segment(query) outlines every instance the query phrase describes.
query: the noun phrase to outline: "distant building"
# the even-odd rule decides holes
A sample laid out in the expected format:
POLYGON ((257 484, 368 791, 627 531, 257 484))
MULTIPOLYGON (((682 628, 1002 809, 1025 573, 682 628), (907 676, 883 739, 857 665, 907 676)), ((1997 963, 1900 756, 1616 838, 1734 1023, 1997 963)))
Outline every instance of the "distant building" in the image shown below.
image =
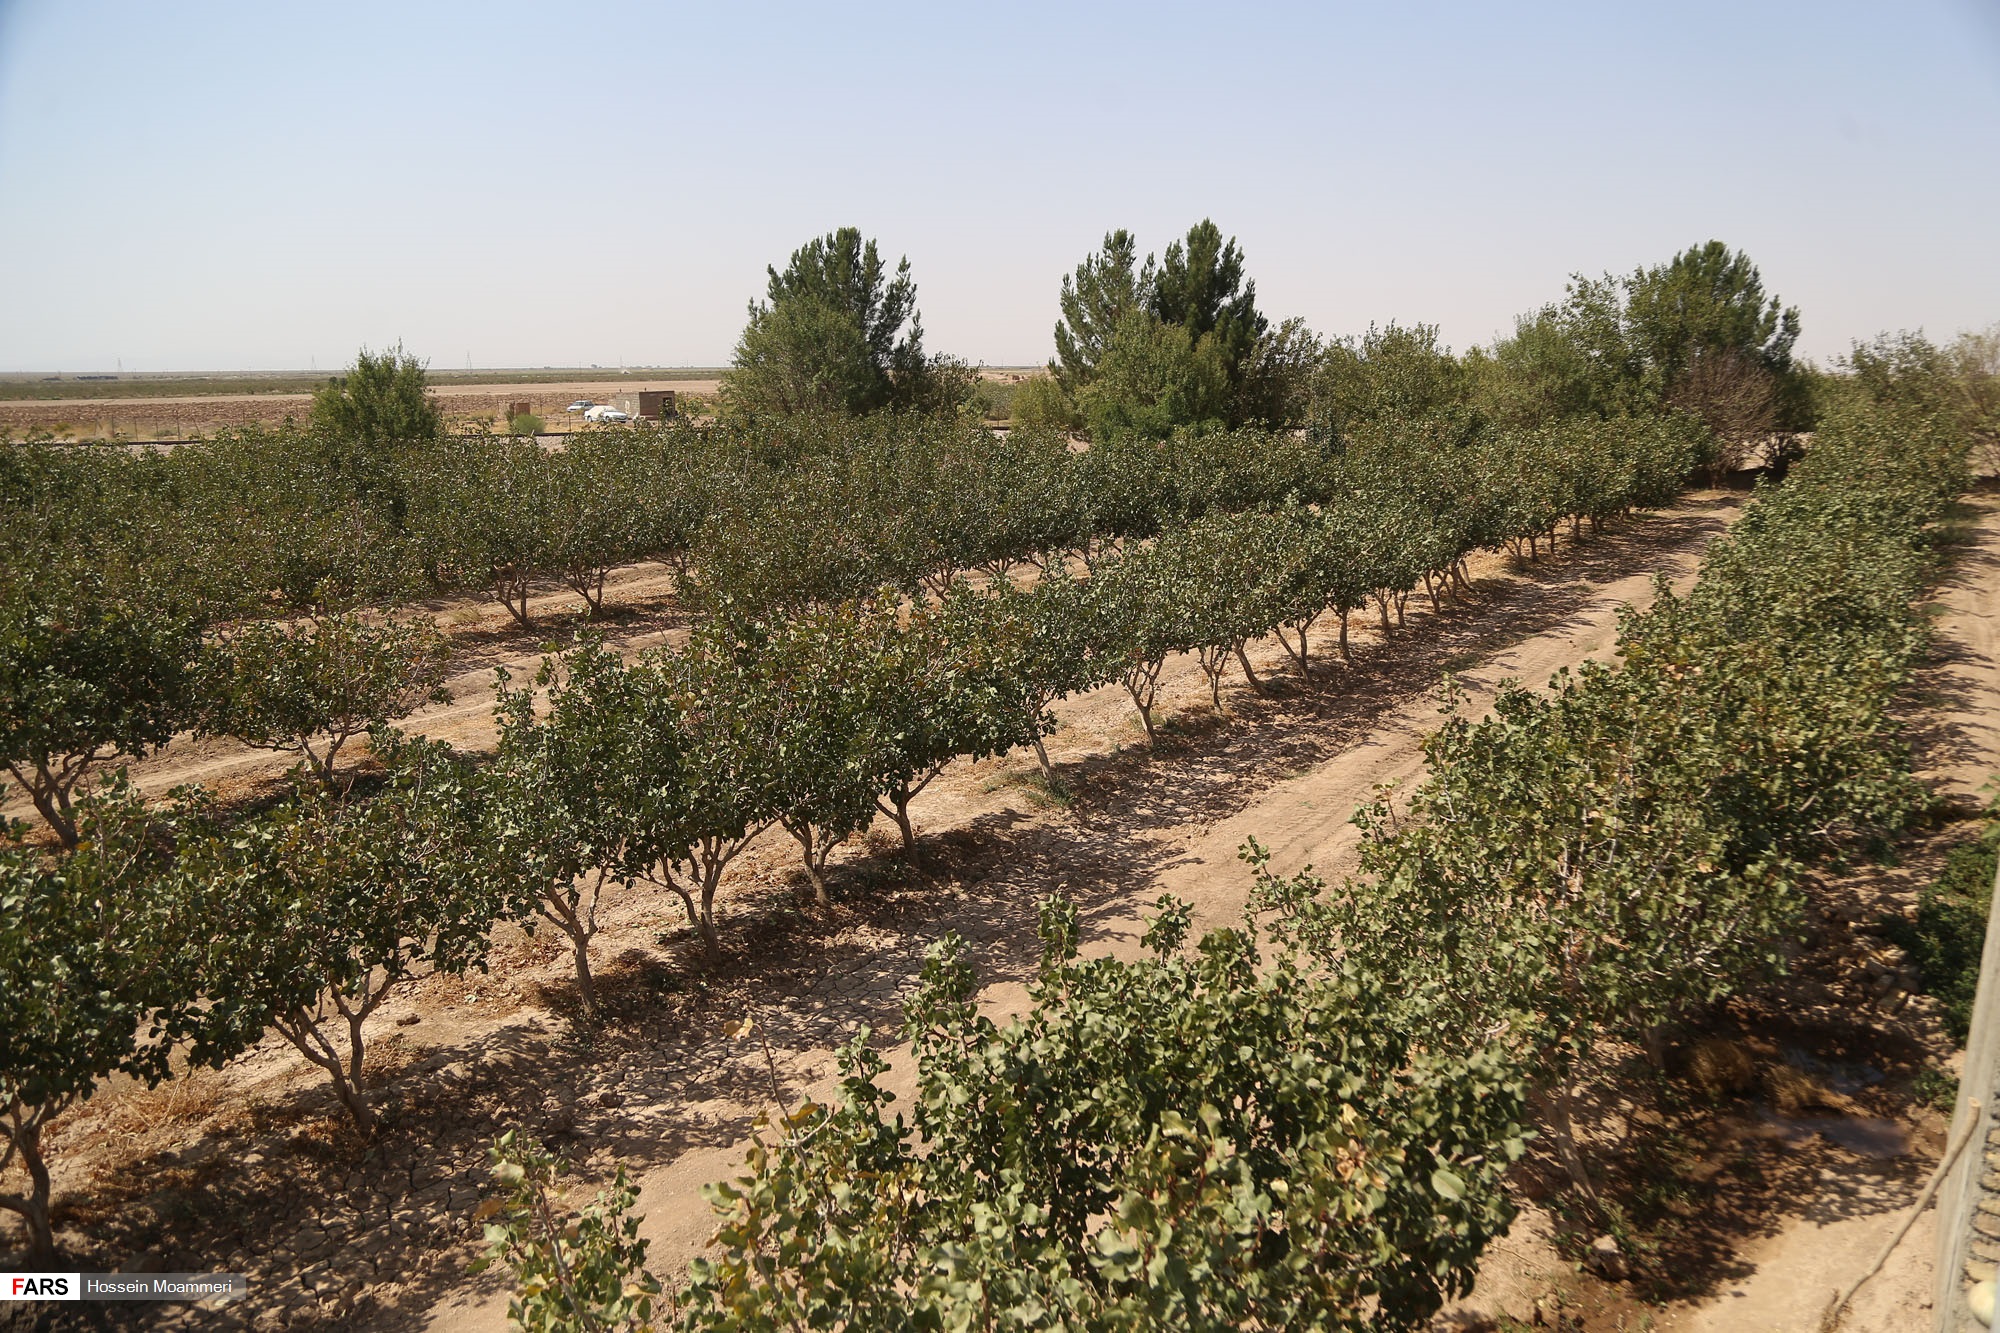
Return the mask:
POLYGON ((612 402, 615 407, 635 419, 659 420, 674 416, 676 412, 676 391, 641 390, 617 394, 612 402))

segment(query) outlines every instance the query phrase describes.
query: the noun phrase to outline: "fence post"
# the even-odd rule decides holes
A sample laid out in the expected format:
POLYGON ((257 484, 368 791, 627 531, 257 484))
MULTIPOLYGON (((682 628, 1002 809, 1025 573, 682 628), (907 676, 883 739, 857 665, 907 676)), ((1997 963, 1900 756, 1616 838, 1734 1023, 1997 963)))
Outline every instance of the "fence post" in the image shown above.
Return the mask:
MULTIPOLYGON (((1996 929, 1995 911, 2000 908, 2000 874, 1996 874, 1995 888, 1981 958, 1979 981, 1964 1053, 1958 1097, 1946 1143, 1969 1131, 1973 1139, 1941 1184, 1938 1199, 1938 1233, 1933 1305, 1935 1333, 1954 1333, 1982 1327, 1966 1308, 1965 1293, 1971 1283, 1965 1267, 1972 1256, 1974 1212, 1989 1193, 1979 1183, 1993 1146, 1995 1086, 2000 1083, 2000 929, 1996 929)), ((1981 1260, 1980 1267, 1990 1273, 1994 1264, 1981 1260)))

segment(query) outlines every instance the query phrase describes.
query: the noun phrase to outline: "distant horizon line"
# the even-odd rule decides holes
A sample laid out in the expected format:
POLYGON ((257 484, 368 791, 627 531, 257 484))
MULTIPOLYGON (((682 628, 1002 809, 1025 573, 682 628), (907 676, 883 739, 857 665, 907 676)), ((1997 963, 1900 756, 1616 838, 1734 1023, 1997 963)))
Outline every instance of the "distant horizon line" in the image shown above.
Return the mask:
MULTIPOLYGON (((352 366, 347 365, 323 371, 311 366, 302 368, 129 370, 115 369, 14 369, 0 370, 0 380, 39 380, 88 379, 94 381, 149 378, 244 377, 299 377, 341 374, 352 366)), ((639 374, 666 371, 708 371, 720 374, 733 368, 728 364, 710 365, 690 363, 677 365, 656 364, 623 366, 503 365, 441 368, 426 366, 426 375, 437 377, 520 372, 553 373, 639 374)), ((1045 361, 1018 363, 973 363, 975 369, 1000 370, 1029 370, 1045 368, 1045 361)))

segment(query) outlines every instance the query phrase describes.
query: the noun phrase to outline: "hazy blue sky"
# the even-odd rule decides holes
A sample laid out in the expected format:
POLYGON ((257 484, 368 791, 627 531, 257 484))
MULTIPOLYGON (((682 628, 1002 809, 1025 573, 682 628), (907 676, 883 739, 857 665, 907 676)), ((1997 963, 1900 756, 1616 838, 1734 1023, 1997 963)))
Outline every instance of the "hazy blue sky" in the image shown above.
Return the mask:
POLYGON ((811 235, 852 223, 913 262, 929 346, 996 365, 1046 358, 1060 278, 1115 225, 1155 250, 1206 214, 1240 239, 1264 309, 1339 335, 1388 319, 1437 322, 1454 346, 1486 340, 1561 290, 1568 272, 1628 269, 1714 236, 1751 252, 1772 288, 1803 309, 1805 350, 1823 358, 1884 327, 1949 333, 2000 319, 2000 0, 1645 4, 843 4, 190 3, 0 0, 0 369, 323 368, 397 339, 438 366, 724 362, 765 269, 811 235))

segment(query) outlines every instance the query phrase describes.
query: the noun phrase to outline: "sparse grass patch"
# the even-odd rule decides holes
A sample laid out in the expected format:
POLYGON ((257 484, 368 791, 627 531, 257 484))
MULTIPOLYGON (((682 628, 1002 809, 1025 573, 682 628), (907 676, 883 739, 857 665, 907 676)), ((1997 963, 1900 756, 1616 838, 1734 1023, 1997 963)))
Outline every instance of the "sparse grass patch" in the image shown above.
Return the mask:
POLYGON ((1031 771, 1015 779, 1015 784, 1040 806, 1064 809, 1070 808, 1076 800, 1076 793, 1060 775, 1045 778, 1039 771, 1031 771))
POLYGON ((1922 989, 1941 1003, 1944 1025, 1954 1041, 1963 1044, 1968 1032, 1984 943, 1996 866, 2000 864, 2000 820, 1990 820, 1979 836, 1950 850, 1939 878, 1920 892, 1916 920, 1889 919, 1884 931, 1905 950, 1919 971, 1922 989))
POLYGON ((1935 1067, 1926 1067, 1914 1077, 1911 1087, 1912 1096, 1920 1103, 1949 1116, 1954 1109, 1958 1098, 1960 1083, 1958 1078, 1935 1067))

